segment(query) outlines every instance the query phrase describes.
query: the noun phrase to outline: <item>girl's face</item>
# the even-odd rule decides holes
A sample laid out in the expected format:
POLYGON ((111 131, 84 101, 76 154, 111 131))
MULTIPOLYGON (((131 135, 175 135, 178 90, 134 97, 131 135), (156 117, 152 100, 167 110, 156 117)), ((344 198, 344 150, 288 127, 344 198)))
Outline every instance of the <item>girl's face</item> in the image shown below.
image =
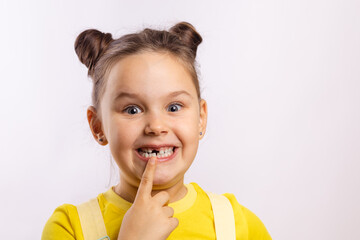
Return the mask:
POLYGON ((120 170, 121 181, 134 187, 138 187, 148 159, 155 153, 159 157, 154 177, 154 189, 162 189, 171 187, 180 182, 182 183, 184 175, 194 159, 197 151, 199 140, 203 137, 206 126, 207 113, 206 102, 198 99, 196 89, 189 73, 173 56, 163 53, 146 52, 129 56, 121 60, 114 65, 109 73, 105 92, 101 101, 101 123, 103 132, 109 144, 111 152, 120 170))

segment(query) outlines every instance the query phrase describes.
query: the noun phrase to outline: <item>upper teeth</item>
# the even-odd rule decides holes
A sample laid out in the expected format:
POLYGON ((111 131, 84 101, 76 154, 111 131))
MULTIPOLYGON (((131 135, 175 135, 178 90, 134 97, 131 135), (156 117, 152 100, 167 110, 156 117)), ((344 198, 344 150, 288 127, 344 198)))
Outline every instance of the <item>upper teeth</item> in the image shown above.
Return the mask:
POLYGON ((173 147, 164 147, 157 150, 157 149, 155 150, 159 152, 157 153, 152 153, 153 149, 154 150, 156 149, 148 148, 140 148, 140 154, 145 157, 150 157, 154 156, 159 157, 165 157, 170 156, 173 152, 173 147))
POLYGON ((152 153, 153 150, 155 150, 161 153, 164 153, 172 151, 173 147, 168 147, 164 148, 164 147, 159 149, 147 148, 141 148, 139 149, 143 152, 152 153))

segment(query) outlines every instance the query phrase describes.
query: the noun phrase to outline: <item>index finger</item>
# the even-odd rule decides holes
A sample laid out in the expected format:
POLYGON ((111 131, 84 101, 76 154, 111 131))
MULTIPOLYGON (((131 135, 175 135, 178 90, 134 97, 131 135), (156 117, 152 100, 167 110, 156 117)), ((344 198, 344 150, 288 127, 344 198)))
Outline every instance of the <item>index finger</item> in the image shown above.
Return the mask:
POLYGON ((135 199, 135 202, 138 197, 147 196, 151 196, 152 189, 153 185, 153 179, 156 166, 156 157, 151 157, 148 161, 148 162, 145 168, 136 196, 135 199))

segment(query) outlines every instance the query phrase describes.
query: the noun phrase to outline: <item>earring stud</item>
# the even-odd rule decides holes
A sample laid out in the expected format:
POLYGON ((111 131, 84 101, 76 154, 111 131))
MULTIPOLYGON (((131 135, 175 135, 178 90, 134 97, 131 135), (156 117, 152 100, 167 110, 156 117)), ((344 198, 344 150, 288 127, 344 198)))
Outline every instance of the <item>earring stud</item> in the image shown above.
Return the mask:
POLYGON ((200 135, 202 135, 202 132, 200 132, 200 135))

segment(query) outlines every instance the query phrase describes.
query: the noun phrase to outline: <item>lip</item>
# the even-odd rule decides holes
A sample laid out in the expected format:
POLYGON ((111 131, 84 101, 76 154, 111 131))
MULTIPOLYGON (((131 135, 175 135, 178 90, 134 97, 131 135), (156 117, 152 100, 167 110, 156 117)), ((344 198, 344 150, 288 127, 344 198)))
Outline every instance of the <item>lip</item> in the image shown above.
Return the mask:
POLYGON ((136 149, 143 148, 151 148, 158 149, 162 147, 177 147, 176 144, 163 144, 159 145, 155 144, 144 144, 146 145, 142 145, 136 148, 136 149))
MULTIPOLYGON (((175 147, 175 149, 172 155, 167 157, 161 158, 157 158, 157 162, 166 162, 171 160, 176 157, 176 156, 178 152, 179 147, 177 147, 173 145, 145 145, 141 147, 143 148, 147 147, 149 148, 153 148, 170 147, 175 147)), ((144 161, 146 162, 152 157, 144 157, 138 153, 137 149, 134 149, 135 152, 138 157, 139 158, 144 161)))

